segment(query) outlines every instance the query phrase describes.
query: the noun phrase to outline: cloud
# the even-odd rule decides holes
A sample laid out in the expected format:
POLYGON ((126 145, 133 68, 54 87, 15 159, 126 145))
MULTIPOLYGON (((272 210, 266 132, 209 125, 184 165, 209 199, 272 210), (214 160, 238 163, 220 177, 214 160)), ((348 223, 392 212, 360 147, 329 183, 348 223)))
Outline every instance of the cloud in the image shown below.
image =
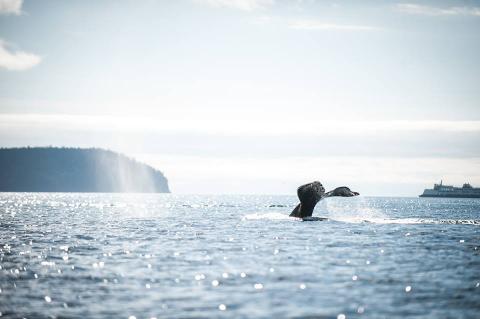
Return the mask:
POLYGON ((316 30, 323 31, 327 30, 340 31, 369 31, 378 30, 378 28, 370 26, 364 25, 352 25, 344 24, 324 23, 319 21, 311 20, 298 20, 289 23, 289 27, 293 29, 302 30, 316 30))
POLYGON ((357 121, 349 120, 334 121, 313 119, 310 121, 305 119, 297 120, 292 118, 270 122, 263 118, 254 119, 240 116, 230 119, 225 118, 212 120, 209 115, 193 117, 189 119, 172 114, 165 113, 161 118, 156 118, 141 116, 71 115, 63 114, 25 114, 8 113, 0 115, 0 127, 7 125, 19 125, 23 127, 54 127, 69 130, 78 130, 85 129, 91 131, 131 132, 146 132, 198 134, 205 134, 227 136, 297 136, 301 137, 310 136, 324 136, 328 135, 343 136, 373 135, 390 133, 394 134, 405 133, 429 133, 433 132, 440 133, 467 133, 480 134, 480 121, 462 121, 428 120, 411 121, 403 120, 368 121, 362 120, 357 121), (244 123, 250 123, 246 127, 244 123))
POLYGON ((480 7, 450 7, 444 8, 429 6, 415 4, 409 3, 401 3, 396 5, 396 9, 401 12, 408 14, 424 15, 433 16, 456 16, 460 15, 467 16, 476 16, 480 17, 480 7))
POLYGON ((227 7, 241 10, 246 11, 251 11, 262 8, 267 7, 274 4, 275 0, 196 0, 196 2, 203 3, 213 7, 227 7))
POLYGON ((175 191, 184 193, 209 192, 263 193, 268 192, 294 194, 295 188, 303 182, 315 179, 328 182, 329 187, 345 184, 356 188, 364 195, 368 193, 378 195, 418 195, 425 187, 442 178, 450 183, 461 184, 467 179, 476 185, 480 184, 480 121, 343 121, 306 120, 301 123, 290 120, 278 122, 248 117, 222 118, 205 111, 203 116, 190 117, 182 113, 177 117, 167 113, 160 116, 129 116, 46 114, 0 114, 0 145, 6 147, 30 145, 35 146, 48 145, 109 148, 129 154, 135 154, 135 158, 149 163, 165 172, 172 182, 172 187, 175 191), (411 185, 399 190, 400 184, 411 185))
POLYGON ((41 57, 34 54, 21 51, 12 52, 7 49, 7 45, 4 41, 0 39, 0 68, 4 68, 8 70, 17 70, 17 71, 29 69, 33 67, 41 62, 41 57))
POLYGON ((22 13, 21 9, 23 2, 23 0, 0 0, 0 14, 2 14, 9 15, 7 14, 19 15, 22 13))
POLYGON ((344 184, 360 191, 362 195, 402 195, 417 196, 428 186, 441 179, 459 186, 467 180, 476 185, 480 184, 480 158, 433 158, 429 157, 395 158, 382 156, 368 157, 346 157, 324 156, 318 157, 284 156, 276 158, 234 158, 167 155, 160 153, 135 153, 134 157, 166 172, 172 187, 176 193, 217 193, 221 192, 240 193, 295 194, 296 186, 318 178, 328 189, 344 184))

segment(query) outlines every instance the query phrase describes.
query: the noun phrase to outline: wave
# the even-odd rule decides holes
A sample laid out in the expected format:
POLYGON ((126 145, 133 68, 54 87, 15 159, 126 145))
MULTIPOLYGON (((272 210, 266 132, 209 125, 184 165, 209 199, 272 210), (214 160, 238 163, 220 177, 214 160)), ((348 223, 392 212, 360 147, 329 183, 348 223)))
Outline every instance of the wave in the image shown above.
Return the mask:
POLYGON ((342 217, 337 216, 333 217, 318 217, 314 216, 303 219, 289 216, 285 214, 269 212, 271 213, 254 213, 245 215, 241 220, 260 220, 283 221, 329 221, 351 223, 361 223, 384 224, 450 224, 473 225, 480 225, 480 220, 474 219, 440 219, 418 218, 374 218, 368 217, 366 218, 361 216, 349 217, 348 216, 342 217))
POLYGON ((254 213, 246 215, 241 219, 244 220, 279 220, 298 221, 302 221, 302 219, 288 216, 288 215, 280 213, 268 212, 270 213, 254 213))
POLYGON ((365 219, 360 221, 353 219, 352 220, 346 219, 338 220, 341 221, 355 223, 363 222, 367 223, 384 224, 450 224, 473 225, 480 225, 480 220, 470 219, 458 219, 460 220, 452 219, 442 219, 408 218, 391 219, 389 218, 384 218, 380 219, 365 219))

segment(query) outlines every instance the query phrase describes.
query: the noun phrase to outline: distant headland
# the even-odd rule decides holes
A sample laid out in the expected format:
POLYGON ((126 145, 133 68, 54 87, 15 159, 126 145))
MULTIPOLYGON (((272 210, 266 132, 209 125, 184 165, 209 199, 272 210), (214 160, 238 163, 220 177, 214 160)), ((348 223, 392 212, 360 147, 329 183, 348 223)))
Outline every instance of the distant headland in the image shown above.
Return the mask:
POLYGON ((78 148, 38 147, 27 147, 23 148, 0 148, 0 192, 110 192, 159 193, 169 193, 168 179, 161 172, 148 165, 139 162, 126 156, 109 150, 94 148, 78 148))

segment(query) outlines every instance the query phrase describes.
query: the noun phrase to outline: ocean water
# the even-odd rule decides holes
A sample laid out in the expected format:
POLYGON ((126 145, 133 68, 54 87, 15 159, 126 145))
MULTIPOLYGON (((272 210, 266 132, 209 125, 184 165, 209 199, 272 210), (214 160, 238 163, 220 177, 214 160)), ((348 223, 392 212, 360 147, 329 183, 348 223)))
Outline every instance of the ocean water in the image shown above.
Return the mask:
POLYGON ((468 199, 385 198, 365 197, 326 199, 317 205, 314 216, 329 217, 327 221, 301 221, 287 217, 297 202, 296 196, 201 196, 113 194, 0 193, 0 310, 2 317, 18 318, 246 318, 480 318, 480 200, 468 199))

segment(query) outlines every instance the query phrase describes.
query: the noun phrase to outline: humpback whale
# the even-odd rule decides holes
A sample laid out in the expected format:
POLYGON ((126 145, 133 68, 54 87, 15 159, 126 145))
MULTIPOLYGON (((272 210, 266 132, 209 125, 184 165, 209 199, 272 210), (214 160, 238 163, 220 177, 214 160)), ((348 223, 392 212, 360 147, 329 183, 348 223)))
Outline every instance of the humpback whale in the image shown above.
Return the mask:
POLYGON ((300 202, 294 209, 291 213, 289 217, 306 218, 311 217, 314 209, 317 203, 321 200, 325 198, 334 196, 349 197, 356 196, 360 193, 352 191, 347 186, 338 187, 331 191, 325 193, 325 189, 322 184, 318 181, 314 181, 314 182, 303 185, 297 188, 297 194, 300 202))

